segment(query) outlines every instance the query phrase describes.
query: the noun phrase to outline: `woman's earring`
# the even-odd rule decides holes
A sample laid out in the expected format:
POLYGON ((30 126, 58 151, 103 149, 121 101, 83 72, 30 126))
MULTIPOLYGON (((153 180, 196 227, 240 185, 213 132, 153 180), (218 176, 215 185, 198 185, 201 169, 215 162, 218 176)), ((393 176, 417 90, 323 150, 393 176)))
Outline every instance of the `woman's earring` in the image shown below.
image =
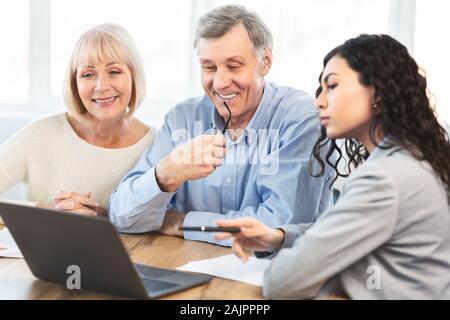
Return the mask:
POLYGON ((374 107, 376 109, 378 106, 375 102, 373 105, 373 109, 374 107))

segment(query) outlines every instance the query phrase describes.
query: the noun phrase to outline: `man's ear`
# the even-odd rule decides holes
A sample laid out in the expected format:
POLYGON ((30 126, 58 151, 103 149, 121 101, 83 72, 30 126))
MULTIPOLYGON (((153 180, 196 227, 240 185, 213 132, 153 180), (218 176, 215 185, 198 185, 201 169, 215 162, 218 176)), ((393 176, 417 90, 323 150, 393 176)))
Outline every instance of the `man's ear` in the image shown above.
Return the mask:
POLYGON ((272 53, 272 49, 268 48, 267 47, 264 51, 262 59, 262 63, 261 70, 262 76, 266 76, 270 70, 272 65, 273 56, 272 53))

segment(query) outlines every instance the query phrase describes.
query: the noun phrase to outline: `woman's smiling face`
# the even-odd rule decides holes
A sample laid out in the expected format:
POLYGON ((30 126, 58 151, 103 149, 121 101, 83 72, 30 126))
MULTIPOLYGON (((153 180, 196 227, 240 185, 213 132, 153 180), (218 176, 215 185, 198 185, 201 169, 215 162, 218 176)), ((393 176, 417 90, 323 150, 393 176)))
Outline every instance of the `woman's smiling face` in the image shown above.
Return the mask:
POLYGON ((122 117, 126 114, 126 110, 131 98, 132 90, 132 78, 130 68, 125 64, 115 61, 103 63, 93 64, 87 61, 86 63, 82 63, 77 69, 76 79, 77 83, 78 93, 84 106, 90 115, 99 120, 113 120, 122 117))

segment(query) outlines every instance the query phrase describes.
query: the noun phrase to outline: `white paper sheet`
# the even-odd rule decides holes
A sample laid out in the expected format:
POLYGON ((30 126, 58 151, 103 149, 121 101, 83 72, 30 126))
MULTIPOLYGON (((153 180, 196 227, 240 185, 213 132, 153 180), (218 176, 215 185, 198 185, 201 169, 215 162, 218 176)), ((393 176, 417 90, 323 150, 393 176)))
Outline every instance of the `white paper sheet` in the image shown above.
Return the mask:
POLYGON ((222 256, 216 258, 203 260, 194 261, 177 268, 178 269, 184 271, 188 271, 202 273, 224 278, 243 282, 257 286, 262 286, 264 271, 270 265, 271 261, 264 259, 259 259, 252 257, 245 263, 243 262, 233 254, 222 256))
POLYGON ((15 258, 23 258, 23 256, 16 244, 12 236, 7 228, 6 227, 1 230, 0 231, 0 257, 15 258))

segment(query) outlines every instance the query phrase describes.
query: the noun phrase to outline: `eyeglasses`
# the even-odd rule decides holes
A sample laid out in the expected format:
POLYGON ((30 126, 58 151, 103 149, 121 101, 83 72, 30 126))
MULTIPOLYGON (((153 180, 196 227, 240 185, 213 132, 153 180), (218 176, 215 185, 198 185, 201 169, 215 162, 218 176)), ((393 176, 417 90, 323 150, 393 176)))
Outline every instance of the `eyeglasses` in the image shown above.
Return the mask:
POLYGON ((229 114, 229 116, 222 131, 222 134, 225 134, 226 131, 229 123, 231 119, 232 113, 231 115, 231 111, 226 102, 224 101, 223 103, 227 110, 229 114))

